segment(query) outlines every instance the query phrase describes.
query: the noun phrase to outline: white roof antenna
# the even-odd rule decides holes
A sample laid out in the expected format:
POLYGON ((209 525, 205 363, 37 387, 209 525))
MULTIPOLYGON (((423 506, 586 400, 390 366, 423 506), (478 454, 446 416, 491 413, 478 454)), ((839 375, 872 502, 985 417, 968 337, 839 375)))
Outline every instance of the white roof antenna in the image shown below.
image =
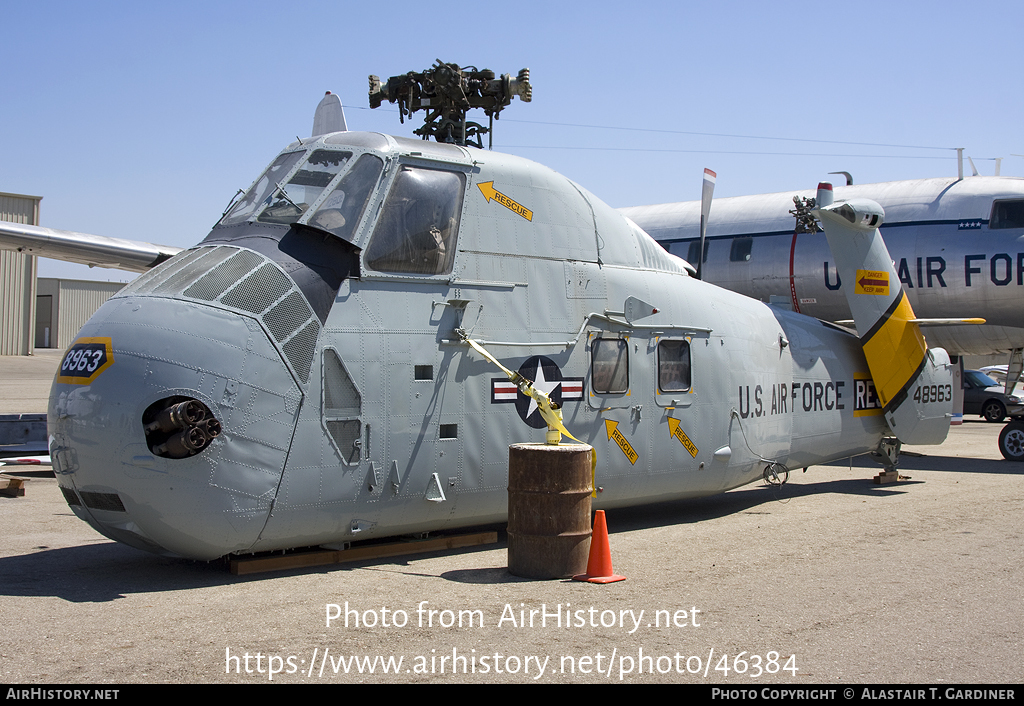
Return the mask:
POLYGON ((347 131, 347 126, 342 104, 340 98, 328 90, 317 107, 314 116, 312 132, 313 137, 334 132, 347 131))

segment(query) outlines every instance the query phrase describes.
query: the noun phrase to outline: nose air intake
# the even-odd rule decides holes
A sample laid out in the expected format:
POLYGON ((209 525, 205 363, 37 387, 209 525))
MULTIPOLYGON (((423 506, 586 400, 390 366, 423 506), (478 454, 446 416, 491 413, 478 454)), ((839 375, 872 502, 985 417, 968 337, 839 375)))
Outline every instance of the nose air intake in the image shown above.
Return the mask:
POLYGON ((149 407, 143 415, 142 420, 148 446, 153 453, 159 456, 176 459, 185 458, 202 452, 214 438, 220 435, 222 428, 221 424, 212 414, 207 406, 198 400, 189 398, 183 400, 179 397, 171 397, 160 400, 149 407))

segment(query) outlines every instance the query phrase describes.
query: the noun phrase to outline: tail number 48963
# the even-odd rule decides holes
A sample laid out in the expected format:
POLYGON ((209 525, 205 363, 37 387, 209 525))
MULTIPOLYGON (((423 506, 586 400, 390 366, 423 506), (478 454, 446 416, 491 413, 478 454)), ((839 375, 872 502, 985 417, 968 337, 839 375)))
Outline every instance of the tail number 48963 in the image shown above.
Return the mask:
POLYGON ((935 385, 917 386, 912 400, 921 404, 926 404, 932 402, 944 402, 952 400, 952 388, 950 384, 940 385, 935 385))

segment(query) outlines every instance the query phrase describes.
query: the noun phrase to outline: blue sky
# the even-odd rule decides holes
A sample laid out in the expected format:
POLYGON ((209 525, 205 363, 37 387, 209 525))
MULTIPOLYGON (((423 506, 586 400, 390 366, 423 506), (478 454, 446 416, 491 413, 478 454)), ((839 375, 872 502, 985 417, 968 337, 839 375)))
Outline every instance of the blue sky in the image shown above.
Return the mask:
MULTIPOLYGON (((237 189, 246 188, 284 145, 310 133, 313 110, 326 89, 342 96, 350 128, 412 135, 391 106, 367 109, 367 74, 389 76, 429 67, 436 59, 512 73, 530 67, 535 101, 511 105, 497 124, 494 147, 542 162, 577 181, 615 207, 699 198, 702 170, 708 166, 718 173, 716 197, 809 188, 832 171, 850 170, 858 183, 956 175, 955 147, 964 147, 984 175, 1003 157, 1002 175, 1024 176, 1024 152, 1021 32, 1024 2, 869 2, 852 3, 674 2, 594 3, 524 2, 492 4, 383 2, 61 2, 0 0, 0 62, 6 76, 0 99, 0 191, 42 196, 41 225, 186 247, 203 239, 237 189)), ((41 276, 128 279, 131 275, 42 260, 41 276)))

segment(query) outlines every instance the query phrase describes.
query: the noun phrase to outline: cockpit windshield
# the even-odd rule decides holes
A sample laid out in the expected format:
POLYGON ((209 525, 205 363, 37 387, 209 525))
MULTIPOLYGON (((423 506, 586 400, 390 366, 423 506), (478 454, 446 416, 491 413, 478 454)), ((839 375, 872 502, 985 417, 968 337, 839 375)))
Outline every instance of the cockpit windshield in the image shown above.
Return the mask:
POLYGON ((330 183, 352 156, 352 152, 341 152, 329 150, 316 150, 285 185, 276 186, 269 195, 270 201, 257 218, 259 222, 265 223, 288 224, 295 223, 330 183))
POLYGON ((225 218, 221 221, 221 225, 227 226, 241 223, 251 218, 256 211, 268 198, 270 193, 303 155, 303 151, 281 154, 251 187, 242 200, 238 202, 225 218))
POLYGON ((353 152, 318 149, 312 152, 304 163, 284 182, 304 154, 300 151, 281 154, 221 222, 222 226, 231 226, 256 218, 257 222, 287 225, 301 222, 331 233, 352 243, 356 228, 383 170, 383 161, 377 156, 365 153, 353 161, 353 152))
POLYGON ((355 229, 383 169, 383 162, 378 156, 364 153, 355 163, 323 201, 308 221, 309 225, 332 233, 342 239, 352 243, 355 229))

